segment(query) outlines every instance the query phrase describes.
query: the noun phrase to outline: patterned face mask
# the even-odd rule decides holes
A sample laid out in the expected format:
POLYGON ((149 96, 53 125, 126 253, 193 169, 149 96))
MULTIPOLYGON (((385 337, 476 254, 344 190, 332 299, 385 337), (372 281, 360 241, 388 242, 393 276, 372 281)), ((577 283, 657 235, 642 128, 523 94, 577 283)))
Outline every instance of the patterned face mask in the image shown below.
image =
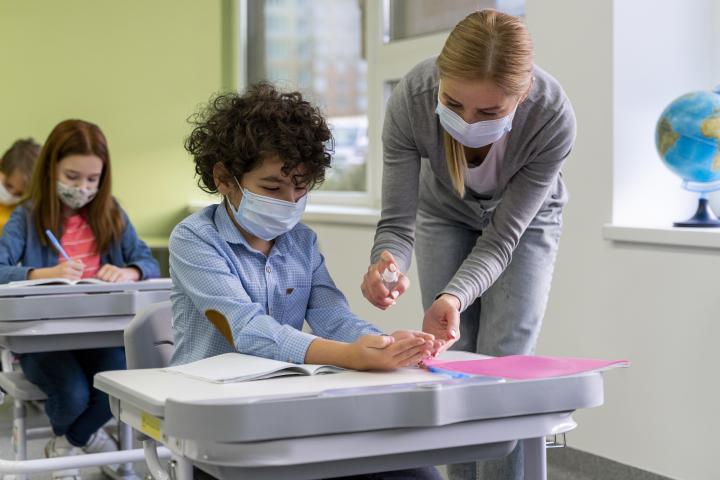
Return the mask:
POLYGON ((59 181, 56 184, 57 191, 59 199, 67 206, 73 209, 78 209, 88 204, 96 195, 98 190, 96 189, 88 189, 66 185, 59 181))

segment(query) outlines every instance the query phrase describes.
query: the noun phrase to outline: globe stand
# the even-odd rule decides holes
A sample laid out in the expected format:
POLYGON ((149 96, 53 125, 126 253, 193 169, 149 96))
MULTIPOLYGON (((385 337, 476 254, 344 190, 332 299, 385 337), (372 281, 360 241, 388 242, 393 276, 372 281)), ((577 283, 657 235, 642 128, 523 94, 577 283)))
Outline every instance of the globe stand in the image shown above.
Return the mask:
POLYGON ((706 196, 706 192, 701 192, 699 197, 697 210, 694 216, 684 221, 678 222, 674 222, 672 226, 679 227, 710 228, 720 228, 720 221, 711 209, 706 196))

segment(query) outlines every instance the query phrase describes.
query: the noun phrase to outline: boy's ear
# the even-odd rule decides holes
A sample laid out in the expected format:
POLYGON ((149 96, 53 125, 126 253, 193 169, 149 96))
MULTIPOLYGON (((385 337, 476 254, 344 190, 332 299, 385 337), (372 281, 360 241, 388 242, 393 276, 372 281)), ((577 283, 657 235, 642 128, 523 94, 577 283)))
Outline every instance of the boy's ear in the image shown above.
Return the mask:
POLYGON ((227 169, 221 162, 217 162, 213 167, 213 179, 219 193, 223 195, 227 195, 230 192, 236 188, 235 182, 232 176, 227 169))

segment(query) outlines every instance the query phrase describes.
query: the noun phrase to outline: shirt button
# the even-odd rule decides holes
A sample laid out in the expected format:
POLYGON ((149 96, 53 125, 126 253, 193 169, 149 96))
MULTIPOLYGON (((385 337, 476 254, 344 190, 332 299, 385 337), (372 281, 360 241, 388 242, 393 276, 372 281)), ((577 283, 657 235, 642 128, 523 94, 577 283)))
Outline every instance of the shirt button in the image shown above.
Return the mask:
POLYGON ((272 270, 270 266, 266 266, 266 271, 267 273, 271 273, 271 269, 272 270))

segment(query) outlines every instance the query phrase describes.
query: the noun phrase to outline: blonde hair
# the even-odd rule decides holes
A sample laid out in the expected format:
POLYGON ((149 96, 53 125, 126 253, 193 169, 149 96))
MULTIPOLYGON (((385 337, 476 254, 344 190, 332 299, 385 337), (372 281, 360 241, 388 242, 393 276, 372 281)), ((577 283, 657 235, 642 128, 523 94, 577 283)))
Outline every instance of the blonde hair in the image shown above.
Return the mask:
MULTIPOLYGON (((490 9, 473 12, 457 24, 448 37, 437 61, 440 78, 447 77, 455 79, 491 82, 510 96, 520 95, 526 91, 531 80, 533 64, 533 47, 529 33, 524 23, 517 17, 490 9)), ((465 194, 464 174, 467 163, 462 145, 444 131, 444 145, 447 165, 454 188, 461 197, 465 194)))

